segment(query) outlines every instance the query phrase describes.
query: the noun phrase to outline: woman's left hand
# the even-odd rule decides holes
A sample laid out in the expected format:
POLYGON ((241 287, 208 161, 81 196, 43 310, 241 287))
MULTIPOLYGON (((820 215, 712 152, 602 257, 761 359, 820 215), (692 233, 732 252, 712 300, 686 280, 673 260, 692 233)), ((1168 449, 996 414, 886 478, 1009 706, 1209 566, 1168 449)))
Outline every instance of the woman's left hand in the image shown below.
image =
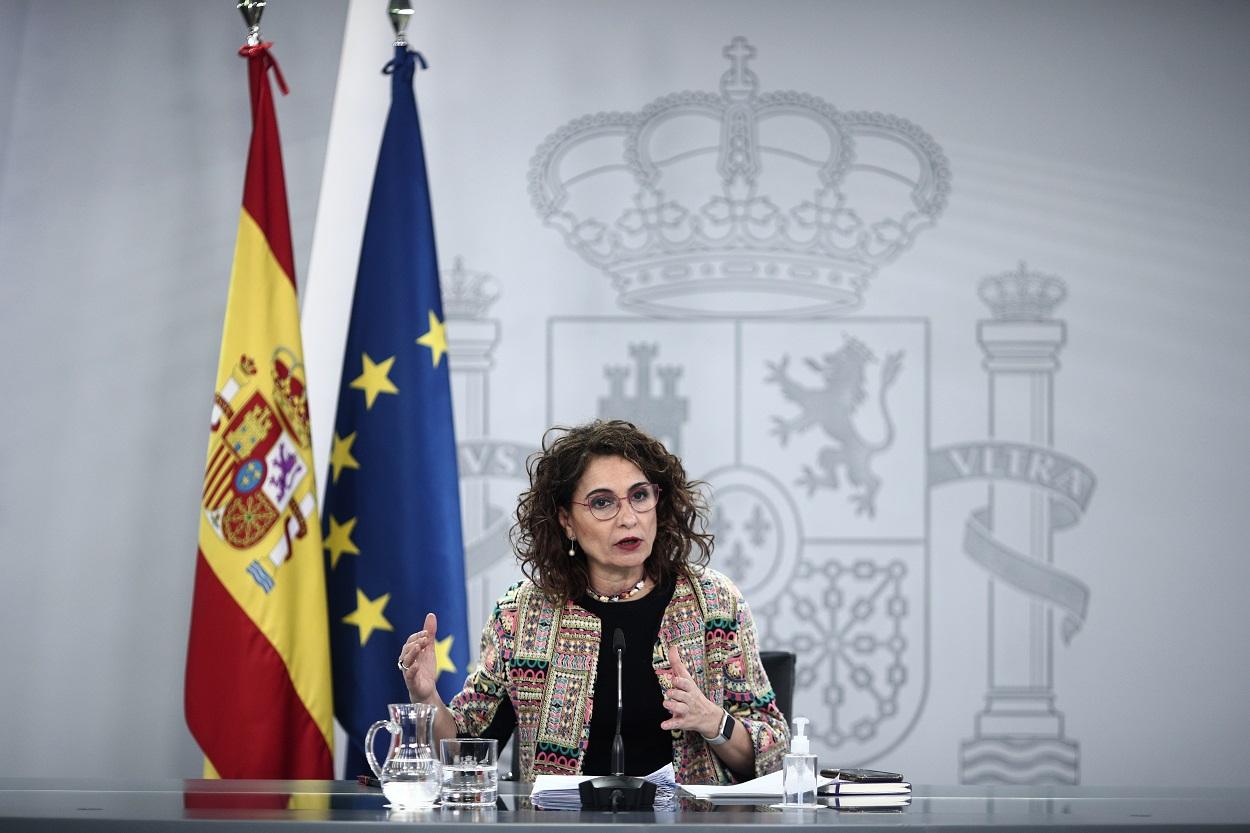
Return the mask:
POLYGON ((706 698, 696 684, 674 646, 668 646, 668 656, 671 668, 671 686, 665 694, 663 705, 672 714, 671 718, 661 723, 660 727, 665 730, 697 731, 704 737, 711 737, 719 732, 724 709, 706 698))

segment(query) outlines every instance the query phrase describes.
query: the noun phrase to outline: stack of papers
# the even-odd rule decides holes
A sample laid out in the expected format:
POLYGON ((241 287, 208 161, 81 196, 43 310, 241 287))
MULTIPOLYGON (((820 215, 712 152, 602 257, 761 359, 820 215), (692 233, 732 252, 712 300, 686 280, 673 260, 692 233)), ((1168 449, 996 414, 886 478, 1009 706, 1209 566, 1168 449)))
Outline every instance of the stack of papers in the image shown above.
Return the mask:
MULTIPOLYGON (((539 809, 550 810, 581 810, 581 801, 578 789, 580 783, 596 776, 581 775, 569 776, 547 775, 539 774, 535 779, 530 799, 533 806, 539 809)), ((655 809, 671 809, 677 787, 673 766, 669 764, 643 778, 656 784, 655 809)))

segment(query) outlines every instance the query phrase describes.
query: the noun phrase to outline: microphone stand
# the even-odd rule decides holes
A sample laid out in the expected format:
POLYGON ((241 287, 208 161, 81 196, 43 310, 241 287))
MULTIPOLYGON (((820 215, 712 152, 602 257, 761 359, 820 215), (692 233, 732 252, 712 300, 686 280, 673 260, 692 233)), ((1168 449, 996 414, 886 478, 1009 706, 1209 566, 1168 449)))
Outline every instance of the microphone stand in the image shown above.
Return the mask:
POLYGON ((623 665, 624 635, 621 629, 617 628, 614 633, 614 649, 617 661, 617 708, 615 732, 611 750, 612 771, 615 776, 624 776, 624 745, 621 731, 622 727, 623 701, 623 665))
POLYGON ((640 777, 624 775, 624 744, 621 731, 623 707, 623 654, 625 647, 624 632, 618 627, 614 632, 613 645, 617 662, 617 704, 616 727, 611 750, 612 776, 602 776, 584 781, 578 785, 583 809, 594 810, 610 810, 615 813, 619 810, 652 809, 657 785, 640 777))

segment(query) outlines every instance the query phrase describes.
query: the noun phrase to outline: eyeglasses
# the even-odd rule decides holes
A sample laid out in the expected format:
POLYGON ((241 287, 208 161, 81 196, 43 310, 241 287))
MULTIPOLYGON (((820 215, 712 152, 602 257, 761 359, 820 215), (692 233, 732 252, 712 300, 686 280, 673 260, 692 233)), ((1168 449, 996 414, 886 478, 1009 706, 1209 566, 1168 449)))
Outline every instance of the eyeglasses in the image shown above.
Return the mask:
MULTIPOLYGON (((622 498, 609 492, 593 493, 586 502, 573 500, 570 502, 587 507, 593 517, 599 520, 611 520, 619 514, 622 498)), ((633 511, 640 513, 652 511, 656 507, 661 489, 660 485, 649 483, 640 483, 630 489, 627 498, 633 511)))

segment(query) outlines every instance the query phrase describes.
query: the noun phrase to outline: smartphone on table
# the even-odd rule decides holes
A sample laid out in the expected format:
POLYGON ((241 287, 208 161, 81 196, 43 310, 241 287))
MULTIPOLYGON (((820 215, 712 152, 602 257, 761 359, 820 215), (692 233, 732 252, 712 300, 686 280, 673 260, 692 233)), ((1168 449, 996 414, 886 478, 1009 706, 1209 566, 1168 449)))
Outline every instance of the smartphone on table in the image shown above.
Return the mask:
POLYGON ((899 773, 871 769, 855 768, 825 768, 820 770, 821 776, 837 780, 861 783, 894 783, 903 781, 903 776, 899 773))

